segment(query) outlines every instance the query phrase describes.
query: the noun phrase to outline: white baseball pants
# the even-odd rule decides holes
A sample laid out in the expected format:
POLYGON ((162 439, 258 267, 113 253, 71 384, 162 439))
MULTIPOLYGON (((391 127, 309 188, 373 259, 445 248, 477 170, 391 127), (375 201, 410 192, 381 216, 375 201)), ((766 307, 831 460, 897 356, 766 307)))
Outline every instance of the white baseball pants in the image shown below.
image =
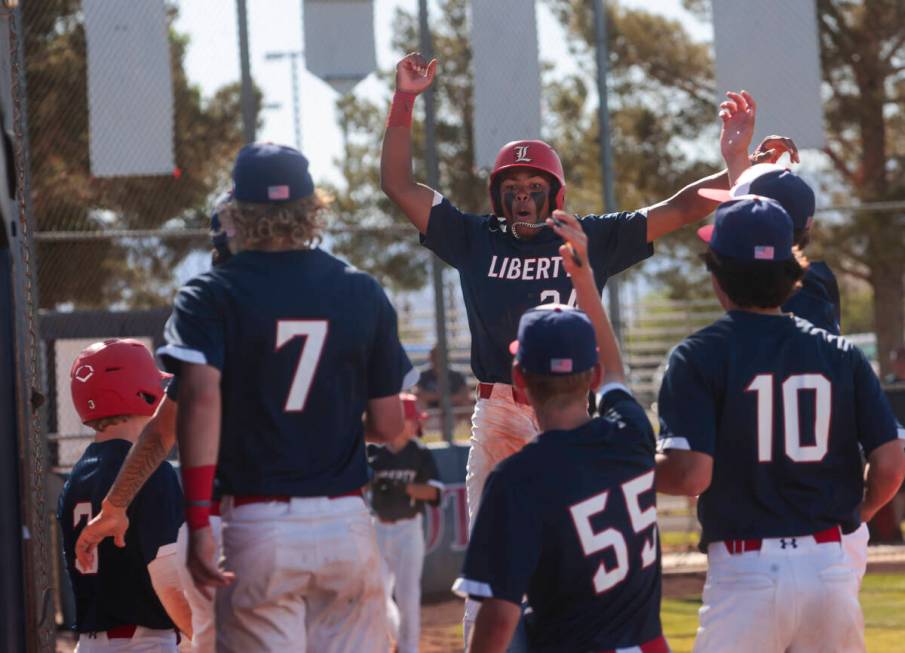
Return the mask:
POLYGON ((400 617, 397 640, 398 653, 417 653, 419 648, 420 632, 421 582, 425 547, 422 520, 420 513, 413 518, 390 523, 385 523, 375 520, 378 547, 386 565, 387 570, 385 585, 387 597, 395 597, 395 602, 399 609, 400 617))
POLYGON ((858 598, 859 578, 840 542, 817 543, 811 536, 764 539, 760 550, 731 555, 722 541, 708 546, 708 569, 694 653, 860 653, 865 650, 863 617, 858 598))
MULTIPOLYGON (((188 553, 188 532, 186 524, 183 524, 178 533, 177 545, 181 563, 178 567, 179 580, 192 612, 192 623, 193 635, 191 643, 193 653, 214 653, 216 641, 216 625, 213 600, 207 598, 198 591, 185 564, 188 553)), ((212 534, 217 545, 214 562, 217 565, 222 554, 221 517, 217 516, 210 516, 212 534)))
MULTIPOLYGON (((466 471, 466 487, 469 527, 470 532, 476 518, 484 485, 489 474, 498 463, 520 450, 541 432, 533 408, 514 401, 512 385, 494 384, 491 396, 487 399, 478 399, 473 413, 471 442, 466 471)), ((465 642, 469 642, 480 603, 466 599, 465 604, 464 628, 465 642)))
POLYGON ((868 551, 869 533, 867 524, 862 523, 858 529, 847 535, 843 534, 842 539, 842 543, 848 557, 851 567, 858 574, 859 586, 866 572, 868 551))
POLYGON ((138 626, 132 638, 108 638, 106 633, 98 633, 93 635, 85 634, 80 635, 78 643, 75 649, 76 653, 177 653, 177 638, 174 630, 162 630, 145 628, 138 626))
POLYGON ((233 507, 231 497, 225 497, 221 503, 224 562, 226 569, 235 573, 236 580, 227 587, 218 588, 215 600, 218 653, 276 652, 283 653, 385 653, 388 649, 386 604, 380 577, 380 558, 371 516, 362 499, 358 496, 337 498, 294 498, 287 502, 256 503, 233 507))

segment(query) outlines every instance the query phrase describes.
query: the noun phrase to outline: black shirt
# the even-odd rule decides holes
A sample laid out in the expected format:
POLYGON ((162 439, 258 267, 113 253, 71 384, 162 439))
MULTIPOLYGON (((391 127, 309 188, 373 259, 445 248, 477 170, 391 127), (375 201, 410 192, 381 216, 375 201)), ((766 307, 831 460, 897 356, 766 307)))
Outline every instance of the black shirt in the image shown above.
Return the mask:
MULTIPOLYGON (((413 499, 406 493, 405 488, 408 483, 428 484, 442 490, 443 486, 439 481, 439 474, 433 457, 428 449, 414 438, 408 442, 402 449, 394 454, 386 445, 369 444, 367 449, 369 465, 373 471, 372 486, 372 508, 379 518, 386 521, 393 521, 412 518, 419 514, 427 502, 413 499)), ((436 500, 431 505, 439 505, 440 491, 436 500)))

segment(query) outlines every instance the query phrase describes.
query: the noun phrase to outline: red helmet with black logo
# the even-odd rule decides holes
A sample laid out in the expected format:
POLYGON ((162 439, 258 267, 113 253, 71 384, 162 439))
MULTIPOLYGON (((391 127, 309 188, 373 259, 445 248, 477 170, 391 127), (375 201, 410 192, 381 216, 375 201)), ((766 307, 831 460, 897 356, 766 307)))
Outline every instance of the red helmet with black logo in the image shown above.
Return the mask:
POLYGON ((515 168, 529 168, 542 171, 552 176, 554 181, 551 193, 552 209, 563 209, 565 204, 565 191, 566 187, 562 163, 556 151, 548 144, 539 140, 519 140, 507 143, 500 150, 496 158, 495 163, 490 175, 489 190, 492 209, 497 216, 503 215, 499 191, 499 177, 504 171, 515 168))
POLYGON ((152 416, 164 395, 164 381, 172 376, 159 371, 150 352, 141 342, 133 339, 111 339, 95 343, 84 349, 73 363, 70 372, 71 392, 73 403, 83 423, 114 416, 152 416))

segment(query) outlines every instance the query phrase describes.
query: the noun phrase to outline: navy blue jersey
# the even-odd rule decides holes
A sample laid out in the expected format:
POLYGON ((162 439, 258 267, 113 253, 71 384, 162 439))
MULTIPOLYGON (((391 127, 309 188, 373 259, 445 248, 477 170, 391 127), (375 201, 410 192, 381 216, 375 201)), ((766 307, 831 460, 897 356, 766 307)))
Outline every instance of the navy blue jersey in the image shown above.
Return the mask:
POLYGON ((96 554, 96 567, 84 573, 76 568, 75 544, 86 523, 100 512, 102 503, 132 445, 127 440, 116 439, 90 444, 73 469, 59 498, 57 516, 62 530, 64 555, 76 602, 76 631, 83 633, 105 631, 117 626, 137 625, 155 629, 169 629, 175 627, 164 610, 152 587, 147 565, 156 558, 163 547, 174 547, 179 527, 183 522, 183 497, 175 471, 166 461, 151 475, 127 510, 130 523, 125 538, 126 548, 118 548, 109 537, 99 545, 96 554))
POLYGON ((848 341, 793 316, 734 311, 686 339, 671 354, 659 396, 662 449, 687 449, 713 456, 713 481, 697 502, 704 544, 720 540, 804 535, 839 525, 848 532, 861 521, 857 512, 864 491, 859 443, 865 454, 897 436, 897 424, 877 378, 862 352, 848 341))
POLYGON ((789 312, 810 322, 816 326, 837 335, 840 333, 841 312, 840 305, 840 296, 837 281, 831 269, 823 262, 810 262, 802 281, 802 286, 782 307, 783 312, 789 312))
POLYGON ((164 333, 168 344, 159 352, 166 367, 177 371, 180 361, 210 365, 221 371, 222 421, 217 476, 223 495, 332 496, 362 487, 368 481, 362 418, 368 400, 395 395, 417 377, 398 339, 395 311, 380 286, 370 277, 319 249, 276 252, 244 251, 232 257, 229 262, 191 280, 180 291, 164 333))
POLYGON ((547 432, 498 465, 488 478, 456 590, 478 600, 491 597, 519 604, 526 594, 531 611, 527 624, 531 651, 585 651, 632 647, 656 638, 662 633, 659 616, 661 577, 654 488, 654 434, 644 411, 620 385, 602 397, 601 416, 574 430, 547 432))
MULTIPOLYGON (((462 213, 445 198, 432 208, 426 234, 421 236, 422 243, 444 261, 458 270, 471 334, 471 366, 478 381, 511 383, 511 356, 508 345, 516 338, 519 319, 526 310, 543 303, 559 303, 576 305, 573 286, 562 265, 558 249, 564 242, 550 228, 544 228, 532 239, 520 240, 501 230, 497 217, 462 213)), ((598 287, 603 288, 607 278, 650 256, 654 247, 647 242, 647 218, 643 211, 584 217, 580 222, 588 237, 588 253, 598 287)))

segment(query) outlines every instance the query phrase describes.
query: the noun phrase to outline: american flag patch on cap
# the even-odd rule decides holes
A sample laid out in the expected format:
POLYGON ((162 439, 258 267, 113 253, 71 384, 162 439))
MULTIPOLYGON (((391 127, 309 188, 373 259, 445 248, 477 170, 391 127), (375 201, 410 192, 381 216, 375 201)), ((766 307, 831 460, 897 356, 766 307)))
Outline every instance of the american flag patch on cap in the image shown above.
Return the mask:
POLYGON ((754 251, 754 258, 757 260, 773 260, 775 256, 773 246, 755 246, 754 251))
POLYGON ((571 373, 573 369, 573 361, 570 359, 550 359, 550 373, 571 373))
POLYGON ((268 186, 268 199, 273 200, 285 200, 289 199, 289 185, 279 185, 277 186, 268 186))

